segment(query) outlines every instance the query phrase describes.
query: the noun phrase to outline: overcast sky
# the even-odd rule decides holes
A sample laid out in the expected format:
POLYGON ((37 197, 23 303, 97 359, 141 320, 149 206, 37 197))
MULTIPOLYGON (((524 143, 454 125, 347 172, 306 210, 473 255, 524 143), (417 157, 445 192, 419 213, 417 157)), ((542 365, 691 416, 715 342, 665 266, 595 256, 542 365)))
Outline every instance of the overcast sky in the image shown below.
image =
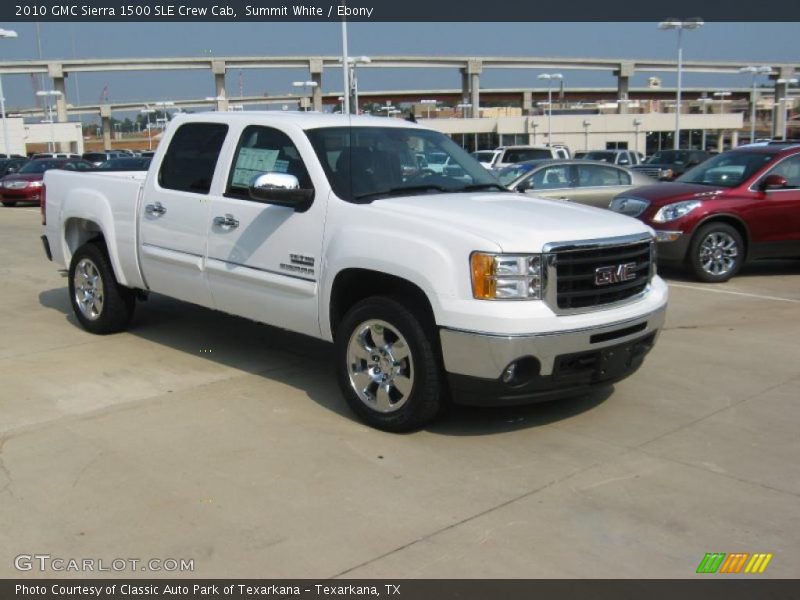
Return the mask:
MULTIPOLYGON (((350 23, 349 28, 350 55, 463 55, 652 58, 674 58, 676 54, 676 32, 660 32, 654 23, 350 23)), ((176 56, 275 55, 335 55, 341 52, 340 23, 41 23, 42 55, 46 58, 110 58, 176 56)), ((709 59, 739 61, 800 62, 800 23, 707 23, 702 29, 684 34, 684 59, 709 59)), ((68 79, 69 103, 96 104, 104 85, 108 85, 110 101, 201 98, 214 93, 212 75, 208 72, 110 73, 72 75, 68 79)), ((461 80, 456 70, 430 69, 378 70, 361 70, 358 83, 362 90, 458 88, 461 80)), ((291 81, 308 76, 301 70, 243 70, 240 78, 245 95, 291 93, 291 81)), ((0 41, 0 58, 6 60, 38 58, 34 23, 0 24, 18 31, 19 39, 0 41)), ((533 70, 489 70, 481 76, 481 87, 540 87, 533 70)), ((4 76, 5 92, 9 108, 33 105, 33 90, 28 76, 4 76)), ((717 76, 686 74, 685 85, 715 88, 750 85, 747 76, 717 76)), ((564 71, 566 86, 616 86, 610 72, 564 71)), ((324 91, 341 91, 340 70, 326 70, 323 80, 324 91)), ((239 95, 240 71, 228 70, 227 81, 228 95, 239 95)), ((650 73, 639 73, 632 79, 632 86, 644 86, 650 73)), ((668 86, 675 80, 668 74, 658 74, 668 86)))

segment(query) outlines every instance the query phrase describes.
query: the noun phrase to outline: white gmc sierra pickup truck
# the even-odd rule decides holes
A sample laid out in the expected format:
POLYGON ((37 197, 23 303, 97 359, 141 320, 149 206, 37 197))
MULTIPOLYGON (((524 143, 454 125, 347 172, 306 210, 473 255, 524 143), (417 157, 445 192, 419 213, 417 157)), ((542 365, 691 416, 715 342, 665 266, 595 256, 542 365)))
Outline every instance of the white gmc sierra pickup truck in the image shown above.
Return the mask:
POLYGON ((337 380, 351 408, 370 425, 393 432, 417 428, 433 420, 449 400, 470 404, 507 405, 571 395, 625 378, 640 366, 664 321, 668 288, 655 273, 653 232, 637 220, 595 208, 534 198, 507 191, 481 165, 446 136, 398 119, 298 113, 240 112, 183 115, 171 121, 147 174, 46 172, 44 250, 55 263, 69 269, 69 295, 77 319, 89 332, 104 334, 121 331, 129 325, 137 299, 154 292, 333 342, 337 380), (427 170, 419 156, 446 153, 451 166, 445 174, 427 170))

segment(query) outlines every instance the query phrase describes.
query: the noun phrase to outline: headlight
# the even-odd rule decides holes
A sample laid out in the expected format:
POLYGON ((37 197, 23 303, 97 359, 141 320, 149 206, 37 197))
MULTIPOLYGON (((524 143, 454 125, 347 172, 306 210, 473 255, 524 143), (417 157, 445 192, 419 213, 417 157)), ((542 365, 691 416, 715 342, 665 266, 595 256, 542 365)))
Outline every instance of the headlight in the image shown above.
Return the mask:
POLYGON ((617 197, 612 200, 609 205, 609 210, 633 217, 637 217, 643 213, 649 205, 649 201, 641 199, 629 197, 617 197))
POLYGON ((29 181, 28 187, 42 187, 43 185, 43 181, 31 181, 30 183, 29 181))
POLYGON ((495 254, 475 252, 470 257, 473 297, 477 299, 498 300, 506 299, 515 300, 536 300, 542 298, 542 255, 495 254))
POLYGON ((661 169, 659 172, 659 178, 662 179, 669 179, 673 177, 673 170, 671 169, 661 169))
POLYGON ((673 221, 683 217, 691 212, 700 206, 703 202, 696 200, 688 201, 679 202, 667 205, 658 210, 652 220, 658 223, 664 223, 673 221))

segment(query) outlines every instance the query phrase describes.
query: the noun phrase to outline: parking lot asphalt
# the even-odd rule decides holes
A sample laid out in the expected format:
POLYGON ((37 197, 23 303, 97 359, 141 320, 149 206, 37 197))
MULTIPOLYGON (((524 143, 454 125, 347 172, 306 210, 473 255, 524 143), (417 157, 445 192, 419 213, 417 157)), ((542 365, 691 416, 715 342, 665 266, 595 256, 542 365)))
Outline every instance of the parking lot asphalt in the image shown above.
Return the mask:
POLYGON ((194 559, 193 573, 136 572, 105 573, 122 576, 471 578, 606 577, 690 578, 706 552, 767 552, 775 555, 762 577, 797 577, 800 546, 800 261, 778 261, 752 266, 726 285, 702 285, 668 272, 671 296, 667 325, 641 371, 611 390, 575 399, 512 409, 455 409, 432 427, 412 434, 396 435, 375 431, 354 420, 336 388, 327 344, 159 296, 139 305, 130 332, 99 338, 80 329, 70 311, 66 278, 42 255, 38 209, 0 209, 0 381, 0 577, 90 576, 94 573, 16 571, 13 559, 23 553, 65 558, 194 559))

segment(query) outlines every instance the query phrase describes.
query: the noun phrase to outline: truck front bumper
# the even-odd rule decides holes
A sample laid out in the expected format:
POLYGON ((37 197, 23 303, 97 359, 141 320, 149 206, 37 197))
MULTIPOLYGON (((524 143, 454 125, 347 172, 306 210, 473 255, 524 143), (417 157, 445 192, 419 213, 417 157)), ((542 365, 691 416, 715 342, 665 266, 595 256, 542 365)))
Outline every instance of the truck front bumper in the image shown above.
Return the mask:
POLYGON ((455 403, 476 405, 506 405, 536 402, 579 393, 595 387, 609 385, 630 375, 640 367, 645 356, 653 346, 665 319, 666 306, 648 314, 614 324, 569 331, 513 336, 464 331, 442 328, 440 334, 445 367, 455 403))

